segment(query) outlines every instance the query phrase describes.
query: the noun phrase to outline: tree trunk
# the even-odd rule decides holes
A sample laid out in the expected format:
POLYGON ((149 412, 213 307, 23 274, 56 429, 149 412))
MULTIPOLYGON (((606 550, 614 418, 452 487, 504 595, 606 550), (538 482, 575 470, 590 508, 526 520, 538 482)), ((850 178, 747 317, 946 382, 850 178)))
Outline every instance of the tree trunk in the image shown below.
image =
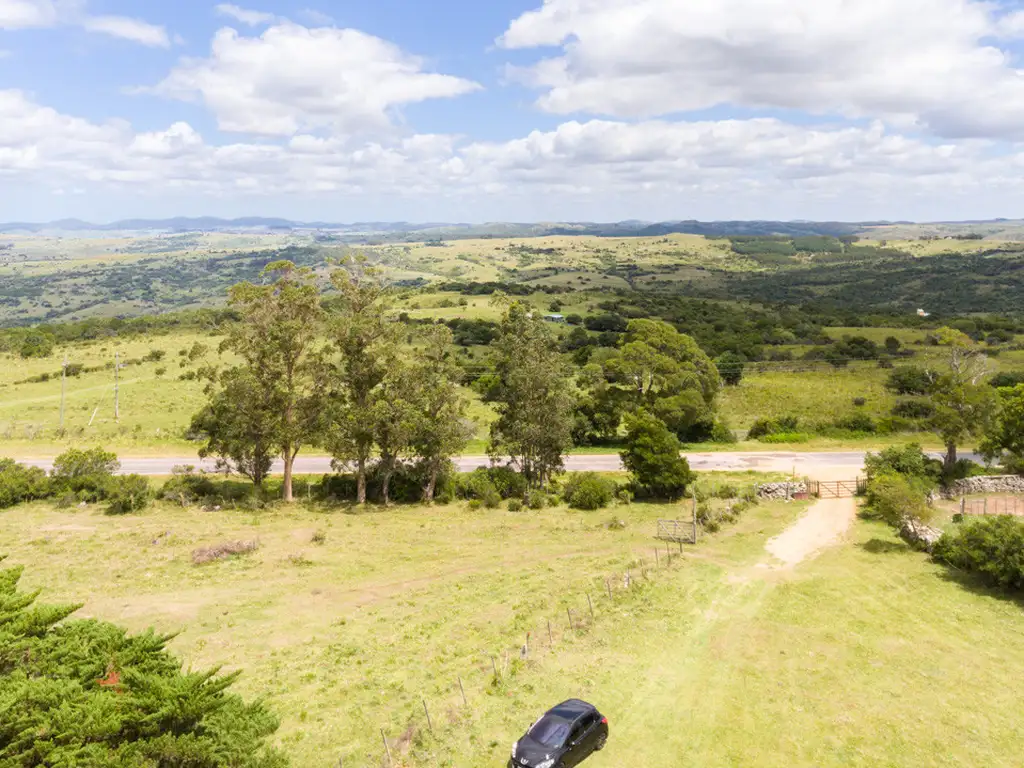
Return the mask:
POLYGON ((429 474, 427 483, 424 489, 423 496, 423 501, 428 504, 433 502, 438 474, 438 470, 436 466, 432 466, 429 474))
POLYGON ((955 468, 958 459, 957 446, 955 442, 951 443, 947 443, 946 449, 946 454, 944 463, 944 467, 947 473, 951 473, 955 468))
POLYGON ((283 486, 283 500, 288 503, 293 502, 293 467, 295 454, 290 447, 283 452, 284 471, 283 486))
POLYGON ((366 503, 366 458, 360 457, 357 463, 357 503, 361 505, 366 503))
POLYGON ((382 480, 382 495, 384 506, 390 506, 390 481, 393 474, 392 470, 388 470, 383 473, 382 480))

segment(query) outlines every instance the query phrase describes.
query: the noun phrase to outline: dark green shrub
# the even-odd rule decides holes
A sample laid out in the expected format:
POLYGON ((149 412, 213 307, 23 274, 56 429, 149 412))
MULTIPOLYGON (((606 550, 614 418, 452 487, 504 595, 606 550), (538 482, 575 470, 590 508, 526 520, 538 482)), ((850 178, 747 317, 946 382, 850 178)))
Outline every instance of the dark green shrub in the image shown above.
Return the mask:
POLYGON ((17 591, 22 569, 0 570, 0 605, 4 606, 0 642, 0 739, 4 766, 119 766, 171 766, 201 768, 284 768, 288 760, 270 748, 266 741, 278 728, 277 720, 262 702, 247 703, 228 690, 239 674, 221 676, 213 672, 183 670, 183 663, 165 649, 172 637, 151 631, 132 636, 116 625, 96 620, 69 620, 77 606, 34 606, 34 594, 17 591))
POLYGON ((925 400, 916 400, 911 399, 899 401, 893 408, 892 413, 893 416, 911 419, 927 419, 932 417, 935 413, 935 408, 933 404, 925 400))
POLYGON ((907 366, 893 369, 886 382, 885 386, 896 394, 905 395, 926 395, 930 390, 933 377, 930 371, 914 366, 907 366))
POLYGON ((531 510, 541 510, 547 507, 549 503, 549 499, 547 495, 538 491, 531 491, 526 497, 525 502, 531 510))
POLYGON ((923 451, 918 443, 912 443, 905 446, 894 446, 883 450, 877 454, 869 453, 865 456, 865 464, 867 476, 869 480, 881 475, 893 474, 922 479, 934 485, 938 480, 942 462, 929 458, 923 451))
POLYGON ((507 467, 476 468, 473 472, 458 476, 456 483, 458 495, 464 498, 481 498, 497 494, 499 499, 518 498, 524 498, 527 491, 527 481, 522 475, 507 467))
POLYGON ((570 508, 590 511, 606 507, 614 499, 616 490, 616 483, 593 472, 571 474, 564 486, 563 497, 570 508))
POLYGON ((857 397, 852 400, 854 407, 864 407, 867 402, 866 398, 862 397, 857 397))
POLYGON ((868 483, 866 498, 867 502, 866 515, 879 519, 898 528, 907 517, 926 521, 932 517, 935 511, 927 505, 926 497, 932 486, 927 480, 917 477, 895 474, 882 474, 874 476, 868 483))
POLYGON ((116 455, 97 447, 89 450, 70 449, 56 458, 51 475, 51 480, 55 493, 75 493, 80 501, 94 502, 105 500, 114 473, 121 467, 116 455))
POLYGON ((52 494, 51 484, 44 470, 38 468, 21 465, 10 459, 0 459, 0 509, 10 507, 24 502, 46 498, 52 494))
POLYGON ((993 376, 989 383, 993 388, 1012 388, 1020 384, 1024 384, 1024 371, 1018 371, 1016 372, 1001 372, 993 376))
POLYGON ((746 360, 745 356, 730 352, 725 352, 714 361, 718 369, 723 382, 727 385, 736 386, 740 384, 743 377, 746 360))
POLYGON ((887 435, 910 432, 921 431, 918 423, 909 419, 895 416, 881 417, 876 423, 877 427, 877 433, 887 435))
POLYGON ((491 489, 485 490, 479 499, 482 502, 483 506, 489 509, 495 509, 499 507, 502 501, 502 497, 498 491, 492 487, 491 489))
POLYGON ((715 496, 720 499, 734 499, 739 496, 739 492, 737 488, 730 484, 723 484, 715 489, 715 496))
POLYGON ((202 473, 197 472, 194 466, 177 466, 172 469, 172 477, 164 484, 159 493, 160 498, 176 502, 184 506, 192 505, 216 494, 216 485, 209 477, 202 473))
POLYGON ((477 511, 483 507, 483 502, 479 499, 471 499, 467 505, 467 509, 473 511, 477 511))
POLYGON ((148 505, 152 498, 152 490, 146 477, 135 474, 112 478, 108 483, 106 495, 108 503, 107 514, 122 515, 140 511, 148 505))
POLYGON ((877 427, 872 418, 867 413, 856 413, 836 420, 835 424, 836 428, 850 432, 869 433, 876 433, 877 427))
POLYGON ((522 511, 524 507, 524 502, 520 499, 514 498, 508 500, 507 507, 508 511, 513 512, 518 512, 522 511))
POLYGON ((783 433, 797 433, 799 429, 799 421, 798 417, 792 416, 784 416, 776 419, 760 419, 754 422, 748 433, 748 439, 762 439, 768 436, 783 433))
POLYGON ((960 570, 976 573, 986 582, 1003 589, 1019 591, 1024 590, 1024 522, 1012 516, 990 516, 965 524, 954 532, 947 531, 935 546, 933 554, 935 558, 960 570))
POLYGON ((621 454, 622 462, 631 475, 634 492, 638 495, 668 499, 680 499, 696 478, 687 461, 680 455, 682 446, 679 440, 661 421, 644 410, 641 410, 627 420, 626 448, 621 454))
POLYGON ((714 422, 710 437, 710 442, 721 444, 733 444, 739 441, 727 422, 721 419, 719 419, 714 422))

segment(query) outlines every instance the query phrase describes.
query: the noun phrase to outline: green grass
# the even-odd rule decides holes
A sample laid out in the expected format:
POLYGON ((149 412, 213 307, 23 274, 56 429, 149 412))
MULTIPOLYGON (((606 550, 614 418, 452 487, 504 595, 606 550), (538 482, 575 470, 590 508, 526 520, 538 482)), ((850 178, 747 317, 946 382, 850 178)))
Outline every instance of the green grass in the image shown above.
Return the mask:
POLYGON ((748 373, 738 386, 724 388, 721 400, 722 410, 734 428, 747 429, 756 419, 792 415, 799 417, 804 426, 812 423, 830 421, 862 411, 876 418, 888 415, 897 399, 883 387, 889 372, 873 366, 857 366, 837 370, 822 366, 821 370, 804 373, 748 373), (853 404, 854 398, 866 398, 867 404, 859 407, 853 404))
POLYGON ((849 542, 786 574, 751 567, 764 560, 763 543, 799 516, 802 505, 762 505, 673 563, 640 578, 638 557, 653 564, 653 521, 675 510, 641 504, 598 512, 470 512, 460 507, 408 508, 352 514, 336 509, 204 512, 160 506, 136 517, 108 518, 93 509, 61 511, 40 503, 4 512, 0 550, 27 567, 25 586, 43 588, 45 600, 85 600, 84 614, 117 621, 135 630, 181 631, 172 646, 191 665, 245 669, 239 688, 249 696, 265 696, 283 719, 279 739, 298 766, 381 765, 380 727, 388 734, 401 766, 461 766, 502 765, 510 744, 544 707, 570 695, 592 699, 610 717, 612 737, 607 750, 587 763, 594 766, 696 767, 1017 766, 1024 729, 1018 714, 1024 702, 1024 620, 1018 603, 947 580, 944 570, 900 544, 884 526, 858 521, 849 542), (257 538, 262 546, 255 555, 202 567, 189 563, 192 548, 227 540, 257 538), (639 583, 627 594, 619 580, 627 566, 639 583), (602 524, 613 516, 628 521, 625 531, 609 531, 602 524), (516 659, 528 632, 532 633, 530 660, 516 659), (604 579, 616 574, 615 598, 608 600, 604 579), (430 707, 435 731, 426 731, 422 700, 430 707), (462 677, 470 707, 462 707, 457 678, 462 677), (582 626, 568 631, 567 606, 582 626), (310 543, 315 530, 327 534, 323 546, 310 543), (589 617, 586 593, 594 600, 595 619, 589 617))

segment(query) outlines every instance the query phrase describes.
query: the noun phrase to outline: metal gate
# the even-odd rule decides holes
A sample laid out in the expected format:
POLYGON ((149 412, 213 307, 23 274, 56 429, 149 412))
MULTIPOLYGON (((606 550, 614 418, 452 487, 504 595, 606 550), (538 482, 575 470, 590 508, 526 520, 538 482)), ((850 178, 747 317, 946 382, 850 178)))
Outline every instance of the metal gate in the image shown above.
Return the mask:
POLYGON ((682 543, 695 544, 697 539, 697 524, 695 519, 690 521, 672 520, 659 519, 657 523, 657 533, 656 538, 661 540, 682 543))
POLYGON ((856 496, 862 493, 865 487, 865 481, 859 477, 858 479, 849 481, 816 481, 811 483, 809 490, 811 494, 823 499, 846 498, 856 496))

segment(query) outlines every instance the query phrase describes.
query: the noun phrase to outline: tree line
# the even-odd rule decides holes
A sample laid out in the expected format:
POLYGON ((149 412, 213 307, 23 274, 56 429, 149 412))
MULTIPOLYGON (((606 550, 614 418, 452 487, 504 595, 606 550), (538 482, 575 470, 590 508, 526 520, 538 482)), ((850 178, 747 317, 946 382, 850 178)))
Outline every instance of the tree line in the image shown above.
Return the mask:
MULTIPOLYGON (((394 315, 394 293, 379 270, 356 255, 331 271, 329 286, 321 286, 312 270, 282 260, 265 267, 262 284, 242 282, 229 291, 229 307, 238 319, 227 326, 219 360, 203 360, 198 374, 206 383, 207 404, 191 419, 190 435, 201 440, 200 456, 212 456, 262 487, 276 458, 283 464, 283 498, 293 500, 292 478, 295 459, 301 451, 314 446, 330 452, 335 469, 353 474, 357 504, 367 501, 371 479, 380 485, 373 490, 388 504, 393 476, 416 477, 424 502, 432 502, 439 481, 452 472, 452 459, 465 449, 473 433, 462 388, 463 370, 455 355, 452 330, 442 323, 405 325, 394 315), (324 290, 331 290, 330 302, 322 302, 324 290)), ((635 319, 627 325, 618 348, 601 353, 581 371, 570 364, 549 324, 530 305, 510 297, 497 297, 503 311, 489 350, 488 372, 473 384, 496 412, 486 449, 495 463, 505 462, 524 477, 527 491, 543 489, 563 468, 563 457, 575 444, 624 432, 665 447, 678 460, 679 438, 715 430, 715 400, 722 383, 717 367, 692 339, 665 322, 635 319)), ((671 465, 677 484, 638 476, 637 492, 681 493, 688 481, 688 467, 671 465)))

